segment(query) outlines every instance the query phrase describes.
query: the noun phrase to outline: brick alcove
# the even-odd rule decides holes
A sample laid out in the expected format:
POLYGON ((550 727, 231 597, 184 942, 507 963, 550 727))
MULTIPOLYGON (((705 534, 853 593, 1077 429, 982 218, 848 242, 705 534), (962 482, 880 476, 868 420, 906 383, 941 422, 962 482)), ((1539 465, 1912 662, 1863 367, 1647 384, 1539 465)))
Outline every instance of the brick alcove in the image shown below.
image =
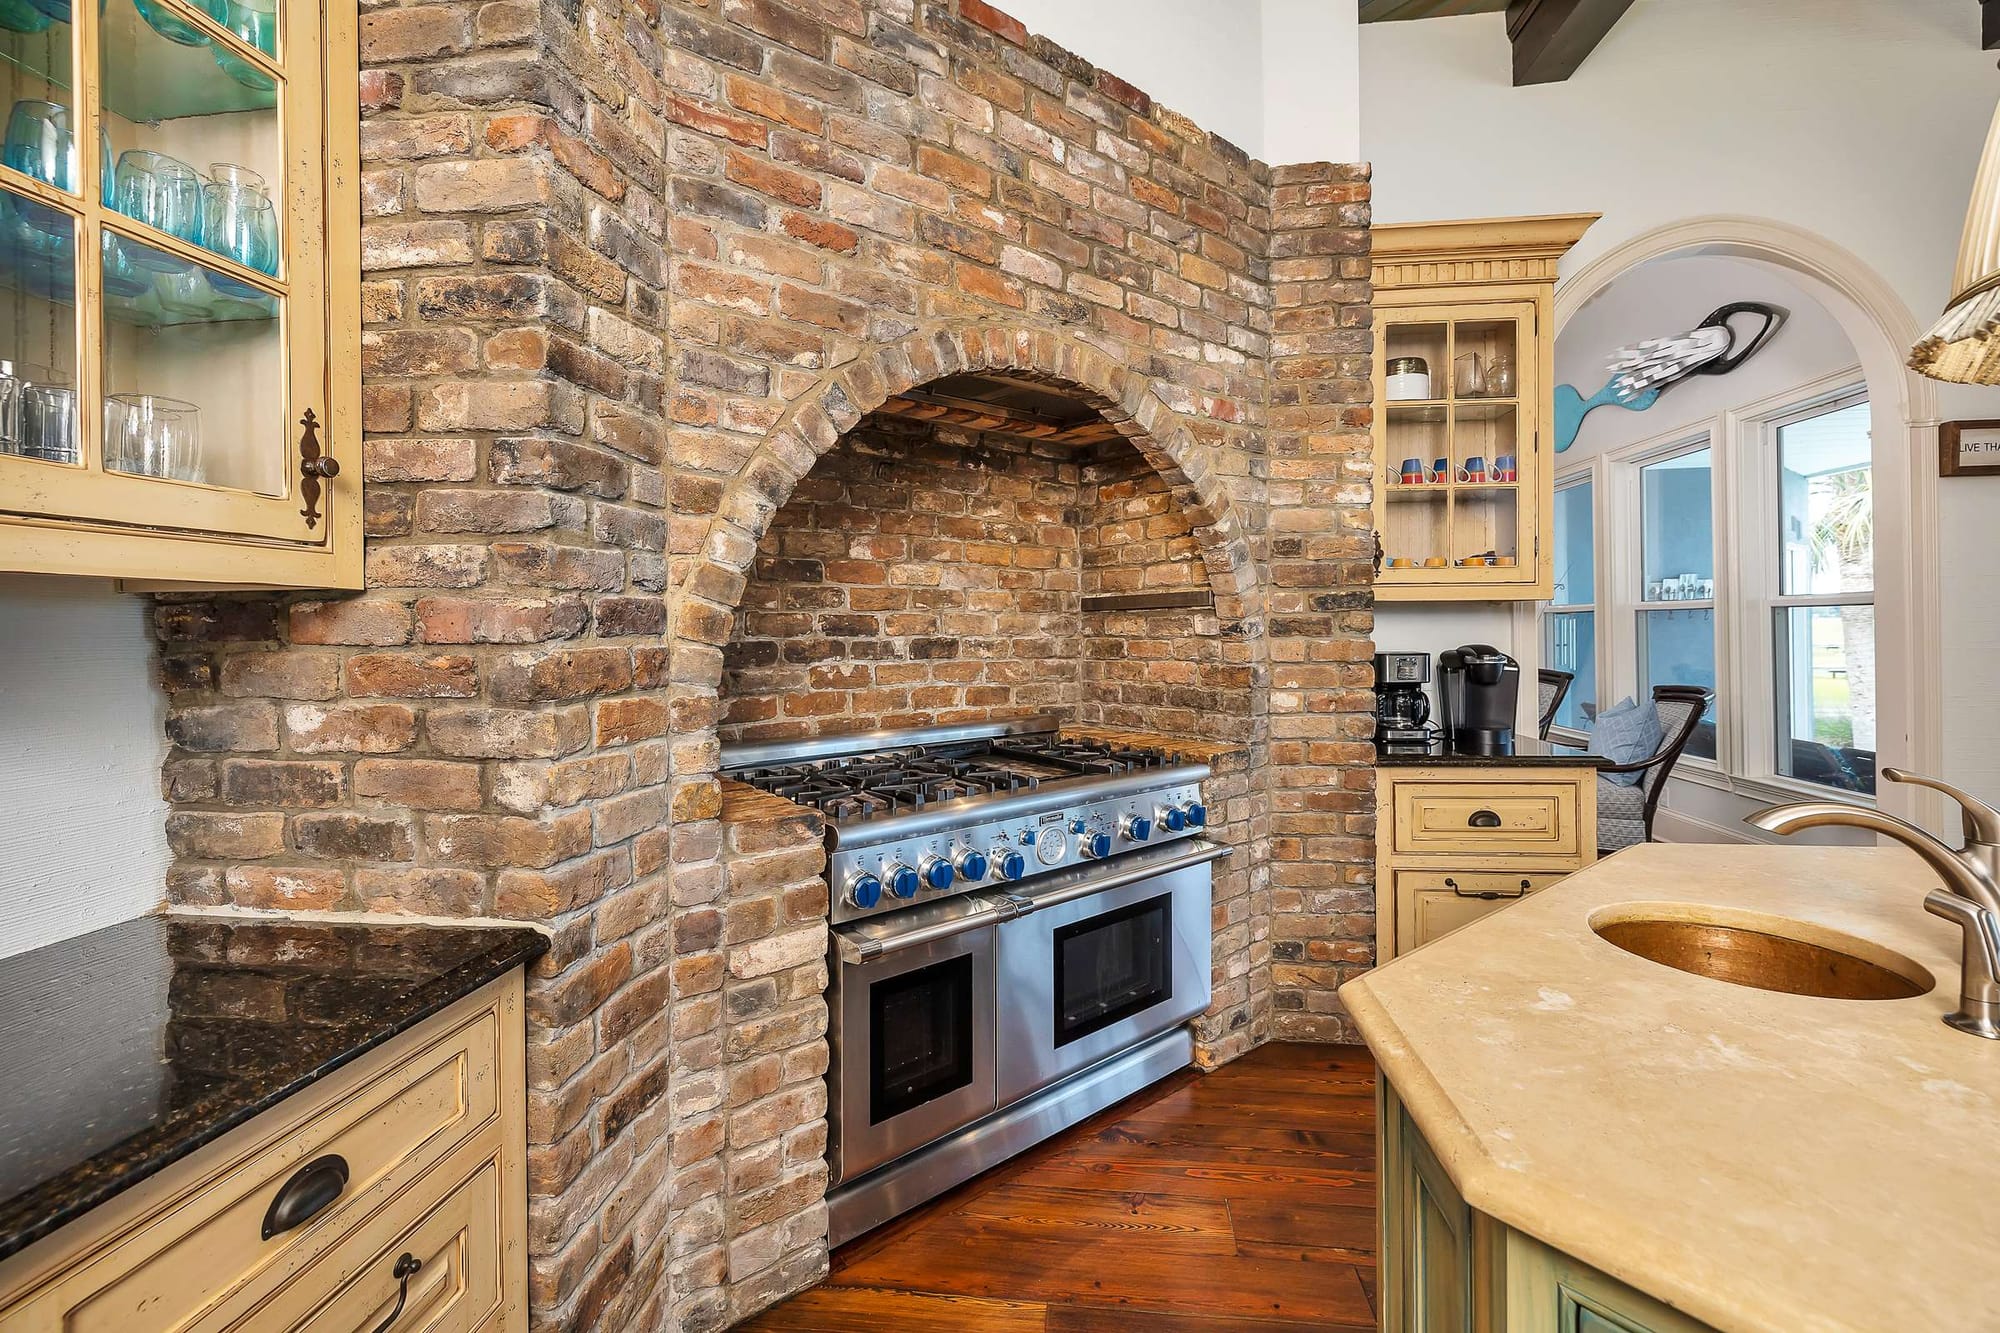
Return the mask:
POLYGON ((1131 728, 1163 707, 1182 710, 1165 729, 1219 746, 1216 788, 1232 811, 1230 1012, 1249 1016, 1205 1038, 1216 1061, 1269 1036, 1329 1040, 1349 1034, 1333 988, 1369 961, 1371 890, 1368 188, 1365 167, 1267 166, 977 0, 415 0, 363 13, 363 383, 368 587, 360 596, 247 594, 164 598, 156 617, 168 711, 169 899, 183 904, 536 920, 555 942, 530 979, 530 1307, 537 1329, 716 1329, 813 1280, 825 1265, 818 1081, 823 1062, 825 906, 811 819, 727 796, 717 774, 724 663, 760 540, 823 455, 893 393, 966 370, 1067 384, 1113 420, 1189 524, 1214 605, 1196 617, 1104 612, 1096 642, 1203 641, 1175 700, 1138 656, 1086 661, 1075 725, 1131 728))

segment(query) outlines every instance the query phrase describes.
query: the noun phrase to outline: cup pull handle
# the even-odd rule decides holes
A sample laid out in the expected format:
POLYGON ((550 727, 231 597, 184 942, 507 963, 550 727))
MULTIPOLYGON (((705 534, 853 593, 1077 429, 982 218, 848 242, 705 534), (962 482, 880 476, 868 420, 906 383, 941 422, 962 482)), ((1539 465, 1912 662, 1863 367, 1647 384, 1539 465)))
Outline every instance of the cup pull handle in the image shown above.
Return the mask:
POLYGON ((289 1178, 274 1197, 263 1220, 261 1235, 266 1240, 301 1226, 336 1201, 344 1190, 349 1178, 349 1166, 339 1154, 329 1154, 308 1162, 289 1178))
POLYGON ((1501 827, 1502 821, 1497 813, 1488 809, 1481 809, 1473 812, 1468 819, 1468 827, 1489 829, 1501 827))
POLYGON ((395 1306, 373 1333, 387 1333, 400 1317, 407 1301, 409 1279, 422 1269, 422 1261, 406 1251, 397 1261, 391 1274, 400 1282, 395 1306))
POLYGON ((339 461, 324 454, 318 437, 319 423, 312 409, 308 408, 301 419, 302 433, 299 444, 301 486, 299 491, 305 506, 299 512, 305 519, 308 530, 315 528, 320 517, 320 502, 323 481, 329 481, 340 474, 339 461))

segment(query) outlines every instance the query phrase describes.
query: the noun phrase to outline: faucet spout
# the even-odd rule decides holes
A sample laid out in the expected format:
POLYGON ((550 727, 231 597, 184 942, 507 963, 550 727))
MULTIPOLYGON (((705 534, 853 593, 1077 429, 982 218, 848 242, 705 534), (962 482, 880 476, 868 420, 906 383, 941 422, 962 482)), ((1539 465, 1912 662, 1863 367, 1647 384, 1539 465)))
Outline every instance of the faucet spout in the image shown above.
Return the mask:
POLYGON ((1963 851, 1953 849, 1920 827, 1876 810, 1835 801, 1815 801, 1769 807, 1749 817, 1748 823, 1780 836, 1815 827, 1838 826, 1859 828, 1896 840, 1919 854, 1938 874, 1953 893, 2000 917, 2000 884, 1991 868, 1972 854, 1990 849, 1976 842, 1963 851))

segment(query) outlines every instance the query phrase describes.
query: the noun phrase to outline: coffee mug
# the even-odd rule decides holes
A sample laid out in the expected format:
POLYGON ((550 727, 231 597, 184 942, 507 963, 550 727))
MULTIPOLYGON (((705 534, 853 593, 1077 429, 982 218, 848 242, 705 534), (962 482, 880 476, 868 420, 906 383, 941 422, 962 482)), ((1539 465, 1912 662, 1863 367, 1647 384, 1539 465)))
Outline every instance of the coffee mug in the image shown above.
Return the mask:
POLYGON ((1397 569, 1405 569, 1414 567, 1414 561, 1407 557, 1390 557, 1386 563, 1388 568, 1397 569))
POLYGON ((1493 461, 1493 479, 1498 482, 1511 483, 1517 481, 1517 459, 1511 455, 1499 455, 1493 461))
POLYGON ((1442 484, 1450 478, 1451 468, 1448 458, 1441 457, 1434 460, 1426 476, 1432 484, 1442 484))
POLYGON ((1462 483, 1473 482, 1484 482, 1487 478, 1487 465, 1484 457, 1475 456, 1466 458, 1463 465, 1457 472, 1457 480, 1462 483))
POLYGON ((1447 562, 1445 558, 1441 557, 1427 557, 1423 563, 1424 567, 1429 568, 1443 568, 1447 566, 1447 562))
POLYGON ((1410 485, 1424 484, 1424 468, 1421 458, 1411 457, 1403 460, 1400 467, 1401 484, 1410 485))
POLYGON ((1516 563, 1516 556, 1496 556, 1490 558, 1489 563, 1496 567, 1513 567, 1516 563))

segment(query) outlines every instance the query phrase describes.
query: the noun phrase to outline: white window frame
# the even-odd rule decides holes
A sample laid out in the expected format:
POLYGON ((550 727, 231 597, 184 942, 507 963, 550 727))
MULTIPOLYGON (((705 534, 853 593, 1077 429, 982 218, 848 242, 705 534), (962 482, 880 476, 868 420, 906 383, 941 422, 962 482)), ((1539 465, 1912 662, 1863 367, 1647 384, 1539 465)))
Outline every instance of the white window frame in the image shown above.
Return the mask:
MULTIPOLYGON (((1524 605, 1517 609, 1517 642, 1531 634, 1537 661, 1542 657, 1547 613, 1590 610, 1594 613, 1598 664, 1597 697, 1600 708, 1641 693, 1637 614, 1644 610, 1716 610, 1717 754, 1715 761, 1684 754, 1673 777, 1760 800, 1782 801, 1807 796, 1870 805, 1875 798, 1794 779, 1776 770, 1775 610, 1786 605, 1856 605, 1876 594, 1778 595, 1777 429, 1784 424, 1870 399, 1858 365, 1723 413, 1582 461, 1554 476, 1556 488, 1587 480, 1593 485, 1594 604, 1524 605), (1712 600, 1644 603, 1641 472, 1646 465, 1706 446, 1711 450, 1715 595, 1712 600), (1609 533, 1634 533, 1634 539, 1613 544, 1609 533)), ((1550 739, 1575 746, 1587 738, 1579 730, 1553 728, 1550 739)), ((1886 656, 1878 642, 1878 668, 1886 656)), ((1883 538, 1878 514, 1877 549, 1883 538)))
MULTIPOLYGON (((1595 469, 1584 468, 1559 475, 1553 483, 1553 495, 1558 497, 1565 488, 1580 485, 1591 486, 1592 566, 1593 598, 1602 598, 1602 584, 1600 573, 1603 563, 1602 524, 1598 510, 1602 494, 1595 469)), ((1539 606, 1534 625, 1537 660, 1546 660, 1548 617, 1559 614, 1591 613, 1593 621, 1593 634, 1597 641, 1595 652, 1602 677, 1603 660, 1602 629, 1603 612, 1599 600, 1577 603, 1550 603, 1539 606)), ((1552 725, 1550 740, 1580 745, 1585 734, 1570 728, 1552 725)), ((1593 691, 1601 707, 1602 696, 1598 681, 1591 681, 1593 691)), ((1554 541, 1552 511, 1548 529, 1550 542, 1554 541)), ((1539 720, 1539 698, 1537 694, 1537 724, 1539 720)))

